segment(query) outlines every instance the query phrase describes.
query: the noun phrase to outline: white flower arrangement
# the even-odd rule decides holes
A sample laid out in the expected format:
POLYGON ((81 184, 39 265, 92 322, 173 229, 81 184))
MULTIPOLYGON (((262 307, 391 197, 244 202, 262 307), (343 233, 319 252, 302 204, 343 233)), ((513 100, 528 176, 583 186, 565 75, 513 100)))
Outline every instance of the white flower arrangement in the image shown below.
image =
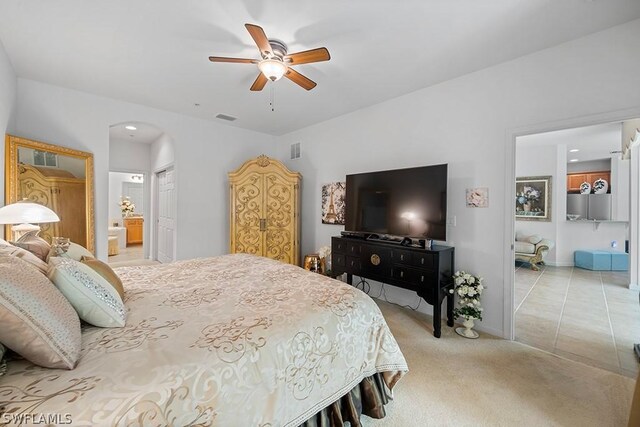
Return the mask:
POLYGON ((318 254, 320 258, 326 258, 330 256, 331 252, 331 247, 327 246, 323 246, 318 250, 318 254))
POLYGON ((483 284, 483 278, 471 275, 463 271, 458 271, 453 275, 454 285, 454 289, 450 289, 450 293, 458 295, 458 307, 454 311, 454 316, 468 319, 472 318, 482 320, 482 315, 483 309, 480 302, 481 294, 486 287, 483 284))
POLYGON ((133 213, 134 213, 135 207, 135 206, 131 201, 129 197, 124 197, 126 198, 121 198, 119 205, 123 216, 127 216, 133 213))

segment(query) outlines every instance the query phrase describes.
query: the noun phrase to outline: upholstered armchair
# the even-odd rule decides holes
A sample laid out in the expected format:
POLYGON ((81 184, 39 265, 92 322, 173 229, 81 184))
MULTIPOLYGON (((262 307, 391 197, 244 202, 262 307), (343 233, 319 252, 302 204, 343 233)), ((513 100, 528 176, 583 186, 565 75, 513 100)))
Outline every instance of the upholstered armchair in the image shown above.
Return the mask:
POLYGON ((536 235, 525 235, 520 232, 516 232, 515 247, 515 260, 529 263, 532 270, 538 271, 539 269, 538 264, 544 264, 544 258, 547 254, 549 250, 553 248, 555 244, 553 240, 545 239, 536 235))

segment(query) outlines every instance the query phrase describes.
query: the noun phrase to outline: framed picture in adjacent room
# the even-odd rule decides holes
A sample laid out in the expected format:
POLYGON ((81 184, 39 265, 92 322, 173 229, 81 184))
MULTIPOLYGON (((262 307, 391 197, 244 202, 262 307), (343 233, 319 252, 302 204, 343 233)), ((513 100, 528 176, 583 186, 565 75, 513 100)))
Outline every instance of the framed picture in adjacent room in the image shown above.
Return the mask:
POLYGON ((551 221, 551 176, 536 176, 534 177, 522 177, 516 178, 516 192, 515 197, 516 201, 515 214, 516 220, 551 221))
POLYGON ((322 187, 322 211, 321 216, 323 224, 328 224, 345 225, 345 198, 346 182, 333 182, 335 183, 325 184, 322 187))

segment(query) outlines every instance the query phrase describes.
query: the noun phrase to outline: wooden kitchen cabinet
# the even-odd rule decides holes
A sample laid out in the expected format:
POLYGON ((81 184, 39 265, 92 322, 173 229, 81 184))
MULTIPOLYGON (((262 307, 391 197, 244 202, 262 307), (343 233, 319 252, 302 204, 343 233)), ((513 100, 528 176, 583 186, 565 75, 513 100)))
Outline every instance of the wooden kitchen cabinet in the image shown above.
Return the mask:
POLYGON ((135 217, 133 218, 124 218, 124 225, 126 229, 127 233, 127 246, 135 244, 143 244, 143 227, 144 219, 141 217, 135 217))
POLYGON ((611 189, 611 171, 597 171, 595 172, 585 172, 569 174, 567 176, 567 192, 580 192, 580 185, 584 182, 588 182, 593 189, 594 182, 599 179, 605 179, 609 185, 609 189, 611 189))

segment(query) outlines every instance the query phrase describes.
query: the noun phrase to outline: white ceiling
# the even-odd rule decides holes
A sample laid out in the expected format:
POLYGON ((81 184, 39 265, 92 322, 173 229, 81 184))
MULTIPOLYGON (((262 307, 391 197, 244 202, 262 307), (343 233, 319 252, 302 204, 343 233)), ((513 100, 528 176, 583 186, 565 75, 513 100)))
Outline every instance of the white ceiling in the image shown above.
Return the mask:
POLYGON ((151 144, 162 135, 163 131, 152 125, 141 122, 127 122, 110 126, 109 133, 110 141, 118 140, 121 141, 141 143, 151 144), (126 129, 126 126, 132 126, 136 127, 136 130, 130 130, 126 129))
POLYGON ((376 103, 620 24, 640 17, 640 1, 634 0, 300 0, 121 0, 99 1, 73 0, 1 0, 0 5, 0 36, 18 76, 212 120, 218 112, 238 117, 231 125, 278 135, 316 123, 376 103), (210 63, 207 58, 212 55, 258 58, 258 52, 243 23, 254 23, 263 27, 268 37, 281 39, 288 44, 290 53, 326 45, 333 57, 329 62, 301 65, 295 68, 319 84, 314 90, 307 92, 286 79, 268 84, 263 92, 253 93, 248 89, 258 73, 256 65, 210 63), (270 87, 274 87, 275 113, 269 108, 270 87))
POLYGON ((622 122, 612 123, 569 129, 538 134, 520 137, 517 140, 517 146, 537 146, 557 145, 562 144, 566 145, 567 155, 567 162, 571 159, 576 159, 580 162, 602 159, 610 159, 612 156, 611 151, 620 151, 622 147, 622 122), (572 148, 580 151, 573 153, 569 152, 572 148))

